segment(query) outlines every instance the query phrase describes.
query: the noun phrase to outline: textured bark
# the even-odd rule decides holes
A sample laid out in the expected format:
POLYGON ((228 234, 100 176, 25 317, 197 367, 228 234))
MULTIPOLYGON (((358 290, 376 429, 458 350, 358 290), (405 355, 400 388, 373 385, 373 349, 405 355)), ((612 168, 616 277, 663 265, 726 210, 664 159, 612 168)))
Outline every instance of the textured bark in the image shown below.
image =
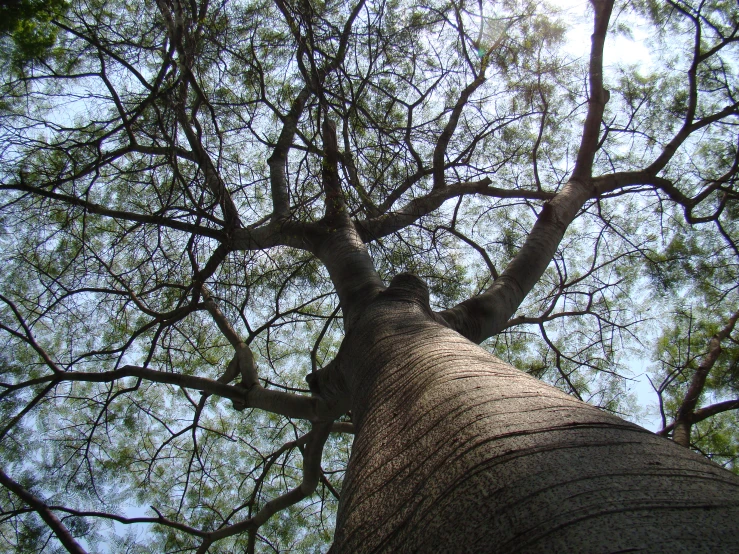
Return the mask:
POLYGON ((641 428, 591 407, 511 367, 435 320, 424 298, 427 294, 419 281, 403 275, 373 302, 342 345, 341 364, 350 390, 357 433, 343 489, 332 553, 397 552, 720 552, 739 551, 739 478, 699 456, 641 428))
POLYGON ((331 231, 316 250, 316 254, 326 267, 336 288, 342 310, 345 330, 349 332, 367 304, 382 288, 382 282, 376 272, 372 261, 366 249, 353 224, 348 223, 331 231))

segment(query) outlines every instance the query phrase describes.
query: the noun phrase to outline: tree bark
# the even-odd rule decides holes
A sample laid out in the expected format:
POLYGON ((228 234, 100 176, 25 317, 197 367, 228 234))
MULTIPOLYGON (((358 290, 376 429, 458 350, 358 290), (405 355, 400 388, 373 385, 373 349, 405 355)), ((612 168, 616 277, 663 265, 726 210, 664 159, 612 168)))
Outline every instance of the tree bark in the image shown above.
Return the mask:
POLYGON ((447 327, 441 325, 430 310, 425 285, 411 276, 399 276, 365 311, 341 348, 340 365, 351 394, 356 436, 342 492, 332 554, 378 552, 710 552, 739 551, 739 478, 709 461, 643 429, 579 401, 509 366, 447 327))

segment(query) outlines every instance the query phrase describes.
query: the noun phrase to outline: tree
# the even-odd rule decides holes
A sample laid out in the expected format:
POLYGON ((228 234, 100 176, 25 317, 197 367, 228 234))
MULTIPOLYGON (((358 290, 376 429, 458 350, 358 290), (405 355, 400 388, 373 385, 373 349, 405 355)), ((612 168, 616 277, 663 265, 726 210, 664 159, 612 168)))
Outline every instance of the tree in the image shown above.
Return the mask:
POLYGON ((51 19, 62 15, 66 7, 64 0, 48 0, 44 1, 24 0, 7 0, 0 3, 0 36, 2 40, 0 47, 3 51, 3 56, 14 64, 17 69, 21 69, 30 61, 44 59, 54 45, 58 31, 56 27, 49 23, 51 19))
POLYGON ((587 27, 538 2, 254 0, 222 2, 88 0, 63 4, 44 19, 44 55, 30 55, 5 38, 3 54, 24 62, 5 66, 2 107, 2 416, 2 540, 10 552, 100 549, 137 552, 318 551, 333 541, 332 552, 407 551, 730 551, 738 546, 739 479, 685 445, 734 468, 738 431, 724 420, 736 416, 737 221, 739 9, 729 1, 592 1, 587 27), (653 351, 665 439, 613 415, 630 411, 623 369, 636 349, 653 351), (631 34, 649 36, 648 61, 607 62, 610 51, 631 34), (589 54, 579 57, 572 48, 591 35, 589 54), (719 421, 712 439, 700 426, 719 421))

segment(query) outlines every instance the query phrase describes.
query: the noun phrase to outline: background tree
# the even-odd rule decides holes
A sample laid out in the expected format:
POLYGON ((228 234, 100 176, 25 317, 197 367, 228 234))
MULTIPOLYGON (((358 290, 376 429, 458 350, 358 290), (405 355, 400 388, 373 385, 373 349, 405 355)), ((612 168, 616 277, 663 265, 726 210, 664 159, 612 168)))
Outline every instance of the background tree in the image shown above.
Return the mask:
MULTIPOLYGON (((366 499, 371 456, 348 458, 355 425, 365 434, 354 451, 397 458, 391 435, 371 431, 375 416, 399 422, 423 419, 396 413, 436 372, 416 365, 456 356, 478 372, 464 383, 464 416, 472 419, 485 371, 502 374, 518 415, 539 410, 515 401, 554 403, 540 410, 553 420, 576 404, 527 380, 472 348, 472 340, 528 373, 610 413, 633 414, 626 367, 635 356, 654 358, 664 433, 735 470, 736 432, 737 188, 737 52, 739 13, 734 2, 593 1, 584 22, 537 2, 310 1, 148 2, 91 1, 28 6, 6 30, 2 93, 2 257, 0 324, 2 331, 2 538, 5 550, 219 551, 321 551, 332 539, 338 499, 343 492, 339 549, 362 537, 352 506, 366 499), (405 371, 393 386, 402 399, 375 404, 371 365, 405 371), (628 34, 648 37, 649 58, 603 62, 628 34), (447 350, 419 358, 411 347, 424 332, 447 350), (41 30, 32 53, 16 39, 21 26, 41 30), (428 284, 430 306, 414 278, 400 276, 382 297, 383 284, 409 271, 428 284), (388 301, 405 307, 387 320, 388 301), (592 35, 585 57, 573 53, 592 35)), ((650 436, 645 445, 610 458, 675 460, 674 474, 703 474, 714 524, 731 527, 735 480, 650 436)), ((595 410, 572 408, 588 420, 570 421, 578 437, 600 426, 646 435, 595 410)), ((426 404, 424 424, 445 431, 456 415, 426 404)), ((658 477, 658 469, 642 468, 631 479, 658 477)), ((681 532, 675 518, 663 532, 681 532)))

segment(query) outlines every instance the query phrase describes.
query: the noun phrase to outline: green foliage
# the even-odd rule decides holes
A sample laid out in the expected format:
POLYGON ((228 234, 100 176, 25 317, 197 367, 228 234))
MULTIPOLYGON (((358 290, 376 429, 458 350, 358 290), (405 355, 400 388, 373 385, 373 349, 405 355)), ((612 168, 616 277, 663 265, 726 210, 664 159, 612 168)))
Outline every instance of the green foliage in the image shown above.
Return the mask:
MULTIPOLYGON (((240 219, 238 231, 288 230, 293 222, 319 224, 324 216, 320 122, 326 114, 338 122, 341 184, 348 212, 357 222, 400 220, 391 233, 365 236, 375 268, 384 282, 407 270, 428 282, 433 309, 445 309, 488 289, 520 253, 548 200, 561 191, 572 172, 589 103, 587 56, 571 54, 571 45, 589 43, 590 32, 542 3, 521 0, 459 3, 397 0, 364 4, 345 38, 341 36, 353 6, 340 1, 177 3, 182 27, 154 2, 109 0, 75 3, 19 0, 1 6, 2 57, 12 62, 0 87, 0 292, 7 301, 0 302, 0 420, 12 423, 0 447, 0 465, 41 498, 75 509, 162 517, 209 531, 245 520, 301 482, 306 421, 261 410, 236 411, 231 402, 190 388, 128 377, 109 382, 86 379, 51 386, 34 381, 58 372, 109 372, 130 364, 177 375, 219 379, 235 350, 204 304, 201 284, 256 360, 260 383, 268 389, 309 397, 304 376, 334 359, 344 336, 339 303, 329 271, 307 250, 310 233, 274 245, 268 232, 241 251, 234 246, 235 229, 227 229, 225 200, 232 200, 240 219), (294 126, 285 168, 290 206, 287 219, 268 229, 273 213, 269 161, 284 130, 294 126), (434 154, 462 95, 485 72, 466 100, 441 160, 444 183, 434 188, 434 154), (303 89, 309 91, 299 118, 289 119, 303 89)), ((728 0, 673 4, 649 0, 628 3, 613 23, 622 37, 641 38, 651 58, 606 66, 604 86, 610 91, 595 160, 594 176, 638 173, 653 163, 684 128, 691 132, 661 167, 591 196, 577 215, 544 273, 502 332, 484 344, 495 354, 557 387, 616 414, 635 415, 629 368, 632 358, 654 358, 653 380, 661 389, 666 424, 674 417, 711 337, 739 306, 736 100, 737 10, 728 0), (696 64, 694 91, 687 76, 695 50, 695 20, 702 26, 698 52, 714 53, 696 64)), ((257 552, 324 552, 330 540, 352 436, 334 433, 323 450, 323 478, 315 495, 273 516, 254 537, 257 552)), ((72 533, 100 551, 153 552, 196 551, 201 541, 184 531, 158 524, 114 525, 107 518, 64 518, 72 533)), ((41 520, 4 491, 0 531, 9 551, 32 552, 56 548, 41 520)), ((695 424, 693 447, 736 471, 736 411, 695 424)), ((734 332, 707 380, 701 402, 719 402, 739 394, 739 353, 734 332)), ((212 544, 210 552, 247 552, 251 537, 245 532, 212 544)))
POLYGON ((31 62, 45 59, 56 42, 59 28, 51 21, 65 13, 69 6, 65 0, 9 0, 0 4, 0 51, 4 57, 12 61, 15 66, 22 67, 31 62))

